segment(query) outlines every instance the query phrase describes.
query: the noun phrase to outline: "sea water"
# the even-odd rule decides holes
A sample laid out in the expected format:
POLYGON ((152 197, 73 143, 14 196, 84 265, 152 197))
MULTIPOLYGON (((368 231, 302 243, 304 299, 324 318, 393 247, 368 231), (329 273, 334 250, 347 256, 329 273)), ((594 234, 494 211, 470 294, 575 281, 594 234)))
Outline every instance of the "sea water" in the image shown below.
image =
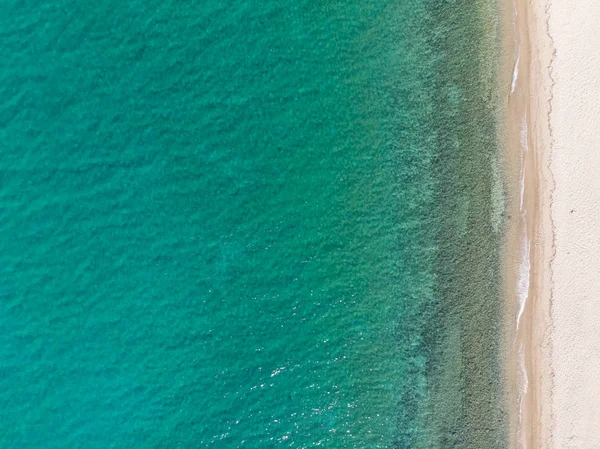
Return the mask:
POLYGON ((493 170, 498 151, 496 81, 497 16, 493 0, 298 1, 256 0, 51 2, 7 0, 0 11, 0 263, 0 445, 4 448, 453 448, 503 447, 505 427, 499 365, 498 223, 502 222, 493 170))

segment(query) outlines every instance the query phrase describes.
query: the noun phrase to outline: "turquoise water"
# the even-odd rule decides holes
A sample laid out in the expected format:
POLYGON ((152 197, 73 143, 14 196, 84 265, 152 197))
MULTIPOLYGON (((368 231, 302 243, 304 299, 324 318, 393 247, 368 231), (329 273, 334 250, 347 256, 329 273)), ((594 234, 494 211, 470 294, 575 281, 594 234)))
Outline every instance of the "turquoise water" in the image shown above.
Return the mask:
POLYGON ((240 0, 198 2, 102 1, 86 3, 7 0, 0 11, 0 263, 3 271, 0 289, 0 445, 4 448, 314 448, 492 448, 504 445, 505 422, 499 369, 500 301, 496 279, 502 210, 494 209, 494 162, 497 154, 495 77, 496 15, 494 2, 411 0, 295 2, 240 0))

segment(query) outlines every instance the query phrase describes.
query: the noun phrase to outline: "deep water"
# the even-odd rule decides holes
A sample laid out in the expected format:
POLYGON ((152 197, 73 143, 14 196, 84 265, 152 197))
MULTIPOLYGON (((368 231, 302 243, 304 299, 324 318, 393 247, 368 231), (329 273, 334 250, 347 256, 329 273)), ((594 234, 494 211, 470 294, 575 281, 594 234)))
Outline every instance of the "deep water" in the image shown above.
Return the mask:
POLYGON ((0 11, 0 442, 2 448, 368 448, 503 448, 505 421, 500 380, 498 258, 502 221, 494 169, 498 152, 495 60, 498 35, 494 0, 282 1, 278 0, 136 1, 130 0, 86 2, 6 0, 0 11))

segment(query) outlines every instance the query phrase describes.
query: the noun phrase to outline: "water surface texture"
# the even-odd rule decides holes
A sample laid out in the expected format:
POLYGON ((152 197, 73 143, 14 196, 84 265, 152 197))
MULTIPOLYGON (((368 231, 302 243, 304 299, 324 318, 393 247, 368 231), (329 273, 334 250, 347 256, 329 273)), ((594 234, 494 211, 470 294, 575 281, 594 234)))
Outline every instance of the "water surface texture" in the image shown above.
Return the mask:
POLYGON ((498 373, 500 300, 497 286, 498 246, 502 225, 496 170, 496 11, 492 0, 297 1, 261 0, 51 2, 4 0, 0 13, 0 445, 4 448, 398 448, 495 448, 504 445, 505 419, 498 373))

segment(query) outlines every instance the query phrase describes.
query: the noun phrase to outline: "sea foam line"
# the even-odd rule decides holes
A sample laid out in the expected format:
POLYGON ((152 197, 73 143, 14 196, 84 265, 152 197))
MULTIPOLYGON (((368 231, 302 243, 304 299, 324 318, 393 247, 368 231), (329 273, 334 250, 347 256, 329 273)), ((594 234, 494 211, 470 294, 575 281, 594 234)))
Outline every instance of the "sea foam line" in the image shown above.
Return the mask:
POLYGON ((525 160, 524 156, 528 151, 528 136, 527 119, 526 114, 522 121, 521 129, 520 134, 520 140, 522 151, 521 157, 520 178, 520 211, 523 217, 523 222, 525 222, 524 212, 524 201, 525 179, 525 160))
POLYGON ((525 219, 524 202, 525 180, 524 171, 524 167, 523 160, 521 164, 520 179, 520 209, 523 220, 524 221, 525 219))
POLYGON ((514 93, 516 86, 516 85, 518 78, 519 72, 520 52, 518 51, 517 55, 517 59, 514 66, 512 80, 511 85, 511 89, 510 94, 514 93))
POLYGON ((526 449, 526 435, 524 430, 523 415, 523 405, 526 395, 528 391, 528 376, 527 371, 525 365, 525 357, 524 353, 523 344, 521 343, 518 353, 519 355, 519 365, 522 377, 522 387, 520 396, 519 401, 519 431, 521 438, 522 448, 526 449))
POLYGON ((514 93, 515 90, 519 72, 520 52, 519 43, 516 37, 517 33, 517 24, 518 10, 516 0, 513 4, 513 9, 512 20, 513 32, 515 36, 514 43, 517 54, 517 58, 514 66, 510 94, 514 93))
POLYGON ((529 149, 528 144, 528 132, 527 119, 527 115, 525 114, 522 120, 521 130, 520 135, 520 142, 523 149, 525 153, 527 153, 529 149))
POLYGON ((517 317, 517 324, 516 329, 519 330, 520 321, 528 298, 530 283, 530 240, 525 231, 521 251, 522 257, 519 272, 519 276, 517 288, 517 293, 519 301, 519 309, 517 317))
MULTIPOLYGON (((530 281, 530 242, 527 232, 527 222, 526 211, 524 207, 525 177, 525 155, 528 151, 528 138, 527 115, 525 114, 522 121, 520 136, 520 142, 522 150, 521 157, 520 184, 521 189, 520 194, 520 202, 521 224, 523 227, 523 232, 521 248, 521 262, 519 268, 519 276, 517 288, 517 293, 519 300, 519 310, 517 316, 516 328, 518 333, 521 318, 525 308, 529 293, 530 281)), ((519 398, 519 427, 518 432, 522 449, 526 449, 527 447, 523 410, 524 401, 528 391, 528 376, 525 364, 525 355, 522 341, 518 351, 519 366, 521 374, 521 384, 522 386, 519 398)), ((515 38, 515 45, 517 53, 517 57, 513 71, 510 94, 513 94, 516 88, 519 73, 520 53, 518 43, 515 38)), ((518 10, 516 0, 513 4, 513 15, 512 19, 513 29, 516 33, 518 10)))
POLYGON ((521 220, 523 228, 523 234, 521 248, 521 259, 519 269, 519 277, 517 287, 517 293, 519 301, 519 309, 517 317, 517 324, 516 328, 518 332, 521 317, 524 311, 528 297, 530 284, 530 240, 527 231, 527 216, 524 204, 525 178, 525 155, 528 151, 528 139, 527 116, 525 115, 522 121, 521 134, 520 136, 523 152, 521 156, 521 165, 520 182, 521 186, 520 199, 520 204, 521 220))
MULTIPOLYGON (((520 136, 520 141, 522 149, 521 156, 521 160, 520 181, 521 185, 520 200, 520 210, 522 231, 520 252, 521 258, 519 264, 519 273, 517 287, 517 293, 519 304, 516 327, 517 333, 520 325, 520 320, 524 312, 526 304, 528 299, 530 287, 530 272, 531 268, 530 255, 531 243, 527 229, 527 212, 524 205, 525 179, 525 167, 526 161, 525 156, 528 151, 528 140, 527 117, 526 114, 522 121, 520 136)), ((527 445, 523 412, 524 403, 528 390, 528 376, 525 364, 525 357, 523 343, 521 342, 518 352, 519 365, 521 377, 521 391, 519 397, 519 423, 518 434, 520 437, 520 444, 522 449, 526 449, 527 445)))

